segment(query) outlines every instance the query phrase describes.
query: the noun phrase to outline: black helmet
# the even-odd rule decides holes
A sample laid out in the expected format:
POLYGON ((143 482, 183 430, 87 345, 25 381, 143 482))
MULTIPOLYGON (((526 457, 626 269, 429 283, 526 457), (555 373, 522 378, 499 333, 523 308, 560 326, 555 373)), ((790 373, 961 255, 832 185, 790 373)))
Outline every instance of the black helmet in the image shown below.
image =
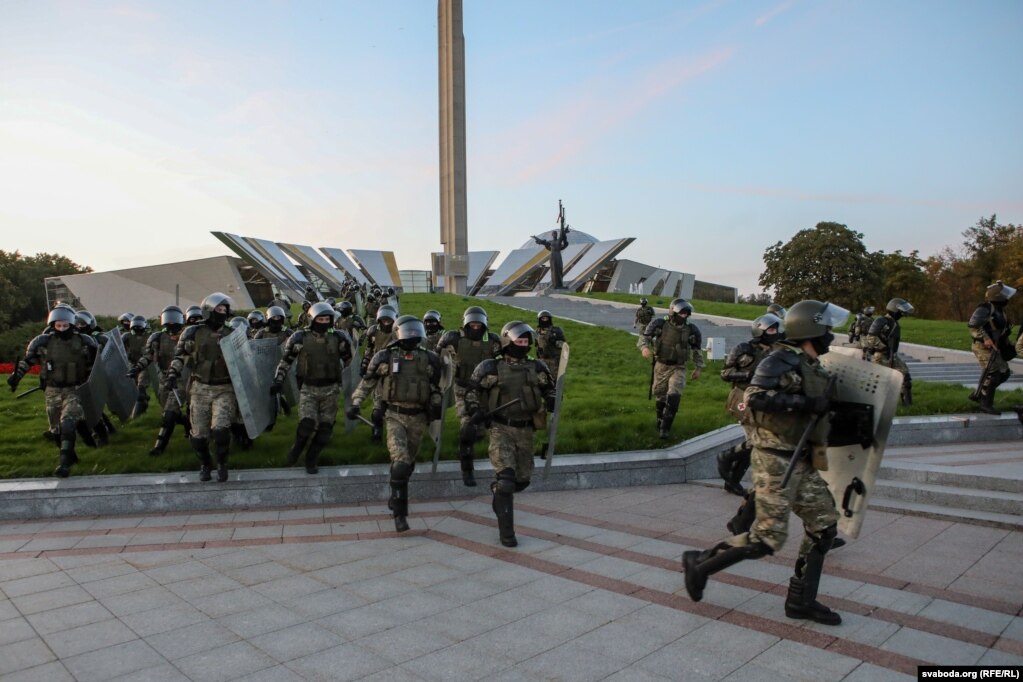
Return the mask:
POLYGON ((1005 284, 1001 279, 986 287, 985 296, 985 300, 990 302, 1001 303, 1005 303, 1016 294, 1016 289, 1005 284))
POLYGON ((786 309, 778 303, 773 303, 768 306, 766 313, 773 314, 782 319, 784 319, 786 314, 786 309))
POLYGON ((90 333, 96 328, 97 324, 96 318, 88 310, 79 310, 75 316, 75 327, 83 328, 90 333))
POLYGON ((785 324, 782 318, 773 313, 767 313, 760 316, 753 321, 751 327, 751 336, 753 340, 765 344, 774 342, 782 339, 785 331, 785 324), (770 332, 773 328, 774 332, 770 332))
POLYGON ((676 298, 671 301, 669 305, 669 315, 691 315, 694 311, 693 305, 683 298, 676 298))
POLYGON ((48 316, 47 323, 48 325, 52 325, 56 322, 61 321, 67 322, 72 328, 75 326, 77 313, 69 307, 59 306, 51 310, 48 316))
POLYGON ((537 313, 537 318, 538 322, 543 317, 553 318, 552 314, 547 310, 542 310, 537 313))
POLYGON ((643 306, 647 305, 648 303, 648 299, 644 297, 643 296, 640 300, 640 304, 643 306))
POLYGON ((424 322, 428 320, 434 320, 439 323, 442 318, 441 313, 436 310, 432 309, 426 312, 423 317, 424 322))
POLYGON ((171 311, 175 311, 179 312, 183 314, 182 310, 179 306, 175 305, 167 305, 161 312, 161 313, 171 311))
POLYGON ((232 329, 241 330, 247 332, 249 328, 249 324, 245 317, 235 316, 229 320, 228 324, 232 329))
POLYGON ((798 341, 812 339, 828 334, 832 328, 840 326, 846 322, 850 313, 845 309, 832 303, 813 300, 805 300, 797 303, 788 310, 785 318, 786 334, 786 339, 790 341, 798 341))
POLYGON ((325 316, 329 316, 333 322, 335 316, 335 312, 332 306, 325 301, 321 301, 314 304, 308 309, 307 314, 310 320, 314 320, 316 317, 325 316))
POLYGON ((129 328, 132 320, 135 316, 135 314, 130 312, 126 312, 118 317, 118 323, 125 329, 129 328))
POLYGON ((204 318, 208 319, 218 306, 223 305, 227 308, 225 315, 231 315, 233 303, 232 299, 228 296, 220 292, 210 293, 202 302, 201 309, 204 318))
POLYGON ((872 306, 867 306, 863 308, 862 313, 869 316, 875 314, 876 310, 875 306, 870 305, 872 306))
POLYGON ((336 299, 333 297, 326 297, 325 302, 329 304, 332 308, 336 305, 336 299))
POLYGON ((393 321, 398 317, 396 309, 391 305, 383 305, 378 309, 375 320, 379 322, 383 319, 389 319, 393 321))
POLYGON ((160 321, 161 326, 166 327, 169 325, 183 325, 185 320, 184 315, 180 310, 165 309, 161 314, 160 321))
POLYGON ((266 311, 265 318, 269 320, 276 317, 280 317, 283 321, 287 316, 283 308, 279 306, 270 306, 266 311))
POLYGON ((390 296, 395 295, 395 289, 392 287, 388 287, 387 290, 387 294, 390 296))
POLYGON ((486 312, 481 306, 470 306, 463 312, 463 328, 472 322, 480 322, 486 329, 488 326, 488 317, 486 312))
POLYGON ((895 297, 891 299, 887 304, 886 307, 887 312, 899 315, 899 316, 915 314, 916 310, 912 305, 904 299, 895 297))
POLYGON ((141 333, 148 329, 149 325, 147 319, 140 315, 136 315, 131 320, 129 329, 130 328, 133 332, 139 329, 141 333))
POLYGON ((336 308, 339 314, 343 317, 347 317, 354 313, 354 307, 350 301, 345 300, 340 303, 336 308))
POLYGON ((187 308, 185 315, 186 322, 193 324, 199 321, 203 318, 203 312, 200 306, 192 305, 187 308))
POLYGON ((412 315, 402 315, 395 321, 396 332, 396 336, 398 340, 399 346, 405 350, 412 350, 420 346, 423 341, 426 337, 426 332, 424 324, 419 319, 412 315))
POLYGON ((516 358, 523 358, 527 356, 536 333, 529 325, 521 321, 515 320, 507 323, 503 326, 500 335, 501 346, 504 354, 516 358))
POLYGON ((257 329, 261 327, 265 324, 265 316, 260 310, 252 310, 247 317, 250 326, 257 329))

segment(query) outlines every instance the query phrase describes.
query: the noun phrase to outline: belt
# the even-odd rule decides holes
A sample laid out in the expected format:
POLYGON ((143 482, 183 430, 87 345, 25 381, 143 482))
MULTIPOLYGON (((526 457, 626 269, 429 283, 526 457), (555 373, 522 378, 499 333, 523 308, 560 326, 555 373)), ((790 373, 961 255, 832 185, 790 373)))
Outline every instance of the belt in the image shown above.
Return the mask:
POLYGON ((395 405, 387 405, 387 411, 403 415, 414 415, 423 414, 426 410, 423 408, 407 408, 395 405))
POLYGON ((676 366, 680 364, 679 362, 675 361, 669 361, 658 359, 657 361, 658 363, 670 366, 676 366))
POLYGON ((339 384, 341 380, 339 379, 337 380, 325 379, 323 380, 304 380, 302 384, 314 387, 325 387, 339 384))
POLYGON ((533 419, 507 419, 498 414, 492 416, 491 419, 496 423, 511 427, 520 428, 533 425, 533 419))

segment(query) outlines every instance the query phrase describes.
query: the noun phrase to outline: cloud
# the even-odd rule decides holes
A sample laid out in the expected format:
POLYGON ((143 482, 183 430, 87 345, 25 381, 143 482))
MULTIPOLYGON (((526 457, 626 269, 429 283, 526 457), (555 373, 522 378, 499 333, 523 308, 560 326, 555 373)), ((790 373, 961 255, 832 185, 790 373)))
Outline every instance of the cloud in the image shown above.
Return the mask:
POLYGON ((759 27, 764 25, 776 17, 792 8, 796 4, 797 0, 787 0, 777 5, 764 14, 758 17, 755 21, 755 25, 759 27))

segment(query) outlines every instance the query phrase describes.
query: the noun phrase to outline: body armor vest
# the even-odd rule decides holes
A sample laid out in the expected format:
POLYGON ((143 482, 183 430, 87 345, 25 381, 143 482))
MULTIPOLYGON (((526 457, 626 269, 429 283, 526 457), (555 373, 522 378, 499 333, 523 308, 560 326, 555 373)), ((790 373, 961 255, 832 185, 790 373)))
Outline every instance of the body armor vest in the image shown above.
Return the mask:
POLYGON ((539 328, 537 331, 537 357, 547 359, 553 358, 556 362, 560 357, 560 350, 556 345, 556 341, 564 341, 564 334, 560 327, 553 326, 548 328, 539 328))
POLYGON ((368 332, 371 332, 369 339, 369 347, 375 352, 382 350, 390 343, 396 339, 393 325, 391 332, 385 332, 380 329, 378 325, 373 325, 368 332))
POLYGON ((647 325, 653 319, 654 311, 652 307, 647 306, 643 306, 636 312, 636 320, 643 325, 647 325))
POLYGON ((176 343, 168 332, 157 332, 158 337, 155 358, 159 369, 163 372, 169 368, 170 364, 174 357, 176 348, 176 343))
POLYGON ((146 343, 145 337, 130 332, 122 336, 122 340, 129 360, 129 364, 134 365, 142 356, 144 352, 146 343))
POLYGON ((691 332, 691 328, 688 324, 676 325, 666 320, 659 334, 653 342, 654 352, 658 361, 668 364, 683 364, 689 359, 691 350, 689 345, 691 332))
POLYGON ((456 355, 458 360, 456 368, 456 380, 463 383, 469 381, 476 367, 485 359, 492 359, 496 356, 492 353, 492 339, 489 332, 485 332, 480 341, 474 341, 462 334, 455 348, 456 355))
POLYGON ((491 411, 512 400, 519 399, 519 402, 499 412, 503 418, 513 420, 528 419, 541 410, 544 404, 537 373, 535 361, 528 361, 512 363, 499 361, 497 365, 498 373, 498 383, 490 390, 489 407, 491 411))
POLYGON ((219 345, 219 340, 234 330, 226 325, 215 331, 204 324, 196 330, 194 338, 195 347, 194 358, 194 370, 193 375, 195 379, 203 383, 217 385, 231 383, 226 363, 219 345))
POLYGON ((306 332, 303 339, 302 349, 299 355, 297 369, 297 377, 313 386, 321 386, 340 383, 342 370, 340 347, 341 340, 339 336, 333 333, 321 334, 306 332))
POLYGON ((84 350, 84 345, 80 337, 76 334, 67 340, 60 339, 55 335, 50 338, 46 346, 45 364, 47 385, 60 388, 76 386, 87 380, 89 375, 89 369, 84 350))
MULTIPOLYGON (((744 395, 745 389, 749 386, 749 382, 737 382, 733 384, 726 401, 726 409, 735 419, 743 419, 743 411, 739 410, 738 406, 744 402, 744 395)), ((767 355, 770 349, 760 344, 749 344, 754 360, 748 367, 751 378, 757 366, 767 355)))
POLYGON ((263 339, 269 338, 274 339, 280 344, 282 344, 292 335, 292 330, 283 327, 280 331, 274 332, 265 327, 262 329, 258 330, 254 338, 263 339))
POLYGON ((383 381, 383 392, 388 402, 403 403, 411 403, 425 407, 429 402, 431 390, 431 367, 428 354, 422 351, 404 352, 398 349, 392 349, 389 361, 389 371, 383 381))
MULTIPOLYGON (((808 424, 818 416, 805 412, 760 412, 747 410, 752 418, 752 424, 755 428, 751 429, 750 440, 754 446, 787 450, 794 450, 808 424), (771 432, 765 435, 762 431, 771 432)), ((820 397, 826 394, 829 375, 819 364, 809 365, 805 355, 801 354, 798 371, 802 379, 800 394, 810 397, 820 397)), ((830 423, 829 418, 825 417, 819 420, 815 429, 809 434, 808 445, 826 446, 830 423)), ((779 352, 795 352, 788 349, 779 352)))

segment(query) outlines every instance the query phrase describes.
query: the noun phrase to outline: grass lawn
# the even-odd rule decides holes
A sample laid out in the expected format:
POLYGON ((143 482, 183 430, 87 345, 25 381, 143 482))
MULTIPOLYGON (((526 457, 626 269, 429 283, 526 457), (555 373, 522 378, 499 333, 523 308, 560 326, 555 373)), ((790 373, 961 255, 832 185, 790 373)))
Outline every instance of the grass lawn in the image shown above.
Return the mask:
MULTIPOLYGON (((932 320, 909 317, 901 319, 902 333, 902 340, 908 343, 914 343, 970 352, 971 339, 965 322, 942 320, 932 320)), ((693 299, 692 303, 697 314, 714 315, 752 320, 766 312, 766 307, 747 304, 733 304, 693 299)), ((638 308, 640 295, 613 293, 580 293, 576 296, 636 304, 638 308)), ((651 306, 666 308, 670 302, 671 298, 646 296, 651 306)), ((836 331, 843 332, 847 331, 847 327, 839 327, 836 331)))
MULTIPOLYGON (((666 444, 657 437, 653 401, 647 401, 650 367, 635 348, 635 337, 625 332, 564 321, 563 326, 572 349, 557 451, 564 453, 590 453, 661 448, 666 444)), ((192 471, 197 463, 179 427, 162 457, 148 457, 158 429, 159 416, 154 400, 148 412, 140 418, 120 427, 108 447, 94 450, 78 443, 80 463, 73 468, 73 475, 118 473, 192 471)), ((40 437, 47 427, 41 391, 15 402, 10 391, 0 391, 0 420, 5 436, 0 442, 0 478, 50 476, 56 463, 56 447, 40 437)), ((718 377, 722 363, 710 361, 700 380, 688 383, 674 428, 672 442, 677 442, 732 423, 723 407, 729 386, 718 377)), ((490 315, 491 329, 497 333, 505 322, 522 317, 522 311, 483 300, 443 294, 403 294, 401 311, 419 316, 432 307, 441 312, 446 328, 459 327, 463 310, 470 305, 483 305, 490 315)), ((261 436, 250 451, 232 450, 231 468, 283 467, 297 422, 297 410, 290 416, 281 415, 274 430, 261 436)), ((343 419, 321 458, 322 466, 388 462, 385 445, 370 443, 368 427, 360 424, 352 434, 343 434, 343 419)), ((927 414, 971 412, 976 406, 967 400, 968 390, 958 386, 916 382, 914 389, 916 403, 911 409, 900 408, 899 414, 927 414)), ((452 409, 446 418, 444 459, 455 459, 457 425, 452 409)), ((999 406, 1023 402, 1023 390, 999 397, 999 406)), ((432 444, 424 440, 420 461, 425 463, 432 454, 432 444)), ((35 377, 26 377, 18 392, 34 387, 35 377)), ((477 445, 477 457, 485 457, 485 444, 477 445)), ((364 412, 367 417, 371 407, 368 400, 364 412)))

